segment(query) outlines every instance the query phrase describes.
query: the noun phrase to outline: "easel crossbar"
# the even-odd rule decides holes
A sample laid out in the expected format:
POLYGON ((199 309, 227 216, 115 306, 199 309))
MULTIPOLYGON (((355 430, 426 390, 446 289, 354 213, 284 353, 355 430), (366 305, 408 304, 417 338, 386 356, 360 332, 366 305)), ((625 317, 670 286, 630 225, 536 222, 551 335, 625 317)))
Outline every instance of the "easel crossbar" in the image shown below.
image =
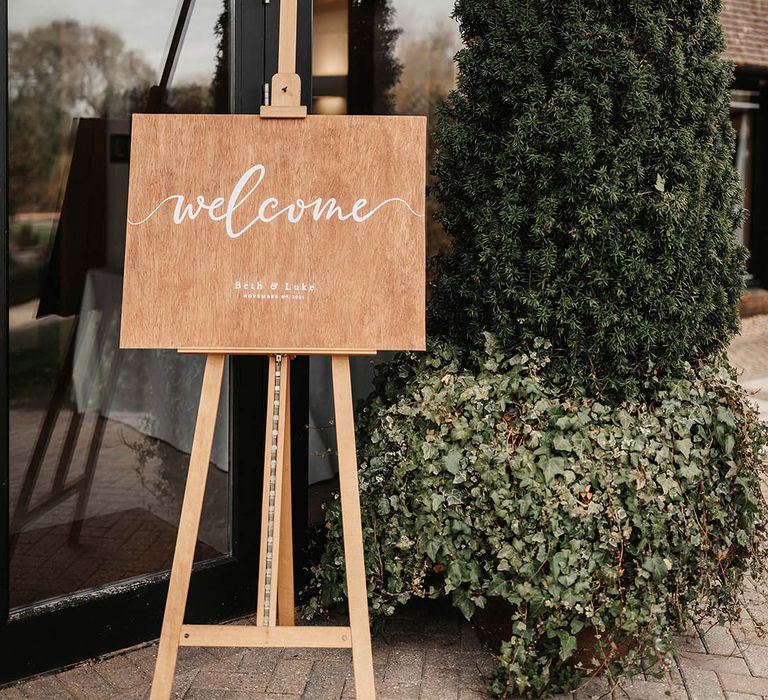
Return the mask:
POLYGON ((349 627, 273 627, 236 626, 183 625, 180 646, 193 647, 256 647, 279 648, 352 648, 352 635, 349 627))

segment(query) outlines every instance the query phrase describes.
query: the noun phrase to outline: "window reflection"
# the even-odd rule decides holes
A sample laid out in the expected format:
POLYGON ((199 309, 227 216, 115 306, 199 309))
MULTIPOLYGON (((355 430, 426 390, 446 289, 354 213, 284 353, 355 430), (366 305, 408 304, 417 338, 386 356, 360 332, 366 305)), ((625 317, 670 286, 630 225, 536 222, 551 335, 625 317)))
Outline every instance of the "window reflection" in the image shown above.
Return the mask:
MULTIPOLYGON (((202 377, 202 361, 172 352, 118 351, 130 138, 130 114, 137 111, 228 112, 228 5, 218 0, 95 3, 91 1, 11 0, 9 7, 9 279, 11 604, 17 606, 169 568, 202 377), (181 43, 168 40, 176 28, 186 28, 181 43)), ((227 410, 223 399, 197 558, 209 558, 228 551, 228 477, 227 410)))
MULTIPOLYGON (((752 201, 756 123, 759 112, 759 93, 746 90, 733 90, 731 97, 731 120, 736 134, 735 165, 740 176, 744 192, 743 207, 748 213, 752 208, 752 201)), ((743 245, 749 248, 751 244, 751 222, 748 214, 735 232, 737 240, 743 245)))
MULTIPOLYGON (((451 17, 454 2, 447 0, 313 0, 313 111, 317 114, 390 114, 427 116, 429 138, 427 168, 430 173, 433 148, 431 137, 437 107, 455 85, 456 73, 453 57, 461 45, 458 25, 451 17)), ((327 400, 331 392, 329 363, 322 358, 310 358, 310 481, 315 484, 333 479, 336 472, 335 433, 327 400)), ((449 242, 442 228, 433 218, 436 203, 432 197, 427 198, 427 256, 431 257, 445 250, 449 242)), ((364 398, 372 389, 373 360, 355 357, 352 362, 353 387, 356 398, 364 398)), ((322 517, 316 507, 330 484, 314 486, 313 511, 309 516, 322 517)), ((381 361, 392 355, 381 353, 376 361, 381 361)))

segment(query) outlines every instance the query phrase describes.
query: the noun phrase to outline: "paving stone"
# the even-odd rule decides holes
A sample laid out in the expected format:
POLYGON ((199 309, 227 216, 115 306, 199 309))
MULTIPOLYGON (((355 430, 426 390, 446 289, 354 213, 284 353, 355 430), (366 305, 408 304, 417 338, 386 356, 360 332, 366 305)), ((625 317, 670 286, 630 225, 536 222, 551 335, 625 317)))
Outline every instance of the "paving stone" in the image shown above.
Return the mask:
POLYGON ((433 648, 441 650, 462 650, 462 638, 458 631, 451 634, 445 634, 424 636, 421 643, 421 648, 426 649, 433 648))
POLYGON ((131 661, 129 656, 115 656, 96 662, 93 666, 96 672, 117 690, 129 690, 151 682, 152 675, 150 671, 135 664, 131 661))
POLYGON ((423 634, 416 632, 408 632, 406 633, 389 633, 383 636, 384 640, 392 647, 402 651, 411 651, 418 652, 423 650, 425 646, 425 638, 423 634))
POLYGON ((768 646, 768 635, 764 629, 756 624, 754 619, 750 615, 747 609, 743 609, 741 615, 740 620, 730 626, 730 630, 736 640, 741 644, 745 643, 763 646, 768 646))
MULTIPOLYGON (((352 654, 351 649, 337 649, 319 648, 315 649, 310 648, 306 649, 286 649, 279 653, 279 657, 290 659, 298 659, 318 661, 324 661, 347 662, 351 663, 352 659, 352 654)), ((274 650, 264 650, 267 651, 276 651, 274 650)))
MULTIPOLYGON (((119 654, 129 657, 134 664, 141 668, 146 668, 153 672, 157 656, 157 643, 153 643, 132 648, 119 654)), ((190 650, 190 648, 181 648, 179 652, 190 650)))
POLYGON ((489 697, 487 693, 484 693, 471 688, 461 688, 459 694, 459 700, 488 700, 489 697))
MULTIPOLYGON (((198 670, 213 665, 216 660, 207 650, 188 647, 183 647, 179 649, 176 667, 177 672, 181 671, 198 670)), ((154 669, 154 660, 152 666, 154 669)), ((232 670, 236 670, 235 666, 232 670)))
MULTIPOLYGON (((120 700, 149 700, 150 692, 150 686, 142 686, 129 690, 120 691, 118 696, 114 694, 108 697, 111 698, 119 697, 120 700)), ((179 698, 184 697, 181 695, 175 695, 174 698, 179 698)))
POLYGON ((271 693, 270 692, 262 693, 258 693, 234 692, 230 691, 226 696, 226 700, 302 700, 302 696, 295 694, 271 693))
POLYGON ((272 693, 299 694, 303 693, 314 664, 312 660, 294 659, 280 659, 273 672, 266 690, 272 693))
POLYGON ((71 694, 79 700, 102 700, 113 697, 116 689, 108 683, 91 665, 82 665, 56 675, 59 681, 71 694))
POLYGON ((435 666, 430 666, 426 664, 423 673, 421 680, 421 697, 424 700, 431 700, 435 698, 439 698, 447 700, 457 700, 459 694, 461 675, 459 669, 448 669, 435 666))
POLYGON ((23 696, 31 700, 72 700, 73 696, 54 676, 43 676, 34 679, 25 684, 22 689, 23 696))
POLYGON ((678 656, 678 660, 682 669, 691 668, 696 668, 714 671, 720 673, 750 675, 749 669, 743 658, 734 656, 719 656, 711 654, 696 654, 684 652, 678 656))
POLYGON ((465 663, 468 657, 474 657, 474 654, 468 655, 464 652, 453 650, 446 651, 438 649, 428 649, 425 653, 425 665, 438 668, 458 668, 465 663))
POLYGON ((753 603, 747 603, 746 609, 754 622, 763 634, 768 634, 768 605, 765 604, 764 594, 759 594, 760 601, 753 603))
POLYGON ((238 670, 246 651, 245 649, 231 648, 218 648, 202 649, 186 648, 195 651, 203 651, 199 664, 196 668, 205 668, 209 667, 219 670, 238 670))
POLYGON ((229 696, 231 696, 231 692, 223 689, 201 688, 190 688, 184 696, 182 700, 229 700, 229 696))
POLYGON ((761 696, 742 693, 726 692, 726 696, 727 700, 762 700, 761 696))
POLYGON ((405 650, 396 648, 391 651, 385 673, 386 680, 396 683, 408 683, 421 678, 425 659, 425 651, 405 650))
POLYGON ((768 678, 762 678, 732 674, 728 674, 720 673, 719 676, 721 684, 724 690, 731 692, 737 692, 763 696, 768 696, 768 678))
POLYGON ((18 686, 14 685, 15 686, 8 686, 4 688, 0 688, 0 697, 3 700, 26 700, 26 696, 22 692, 18 686))
MULTIPOLYGON (((388 663, 392 647, 388 645, 378 645, 374 644, 372 648, 372 653, 374 666, 379 665, 386 666, 388 663)), ((351 664, 352 662, 351 653, 347 663, 351 664)))
POLYGON ((315 662, 315 668, 322 666, 322 672, 325 676, 345 679, 349 679, 353 678, 353 667, 351 662, 315 662))
POLYGON ((764 677, 768 677, 768 647, 753 645, 744 645, 742 648, 742 655, 751 671, 752 675, 764 677))
POLYGON ((644 680, 634 679, 633 680, 625 681, 620 684, 620 695, 626 694, 627 700, 662 700, 667 697, 670 700, 688 700, 688 694, 683 686, 675 685, 671 683, 661 684, 644 680))
POLYGON ((677 650, 681 652, 706 653, 706 649, 697 631, 693 630, 687 635, 674 637, 674 645, 677 650))
POLYGON ((294 694, 279 694, 264 692, 240 691, 227 690, 197 689, 192 689, 185 695, 183 700, 302 700, 302 696, 294 694))
POLYGON ((717 675, 714 671, 692 667, 685 667, 682 671, 685 684, 690 700, 725 700, 725 695, 717 675))
POLYGON ((262 672, 271 674, 282 654, 280 649, 265 648, 263 649, 251 649, 245 650, 240 660, 237 670, 241 672, 262 672))
POLYGON ((338 676, 331 676, 323 674, 322 668, 318 668, 319 664, 316 664, 305 686, 302 698, 305 700, 340 700, 343 692, 346 679, 338 676))
POLYGON ((473 629, 468 625, 463 625, 461 632, 461 649, 464 651, 481 651, 485 650, 485 647, 473 629))
POLYGON ((190 686, 195 689, 229 690, 236 691, 265 692, 270 681, 270 673, 250 672, 244 673, 238 672, 220 671, 205 669, 199 672, 190 686))
POLYGON ((172 698, 175 700, 180 700, 185 697, 188 690, 191 686, 198 674, 200 670, 195 669, 183 672, 178 672, 175 674, 172 691, 172 698))
POLYGON ((740 652, 735 639, 727 627, 720 625, 714 625, 704 628, 700 628, 702 639, 708 653, 724 656, 734 655, 739 656, 740 652))
POLYGON ((495 665, 492 657, 487 654, 480 654, 464 659, 459 667, 460 677, 460 684, 462 688, 473 688, 479 691, 486 691, 489 681, 490 674, 495 665))
POLYGON ((377 687, 377 697, 380 700, 421 700, 421 688, 420 683, 416 682, 404 683, 406 682, 395 682, 386 680, 377 687))
MULTIPOLYGON (((171 690, 171 700, 181 700, 186 697, 187 691, 198 673, 197 669, 189 671, 180 671, 175 674, 173 680, 173 686, 171 690)), ((122 700, 147 700, 149 697, 150 687, 150 683, 145 683, 130 690, 124 690, 117 693, 113 690, 99 697, 105 700, 113 700, 118 697, 122 700)), ((80 695, 74 694, 79 700, 80 695)))
MULTIPOLYGON (((344 688, 342 695, 343 700, 347 700, 356 698, 354 680, 353 676, 351 675, 345 679, 344 688)), ((384 671, 374 668, 374 683, 378 694, 378 689, 382 687, 385 682, 385 678, 384 671)))

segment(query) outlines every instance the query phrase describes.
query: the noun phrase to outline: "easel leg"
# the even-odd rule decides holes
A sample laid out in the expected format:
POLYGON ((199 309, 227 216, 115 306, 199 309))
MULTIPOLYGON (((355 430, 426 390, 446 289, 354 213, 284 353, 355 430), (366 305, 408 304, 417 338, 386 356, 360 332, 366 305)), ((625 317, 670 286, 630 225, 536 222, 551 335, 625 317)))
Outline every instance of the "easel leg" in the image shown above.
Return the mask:
POLYGON ((180 520, 167 600, 151 693, 150 700, 170 700, 175 668, 198 532, 209 465, 226 355, 208 355, 206 365, 184 498, 180 520))
POLYGON ((278 561, 278 626, 295 626, 295 603, 293 557, 292 500, 291 463, 291 437, 290 424, 291 420, 290 399, 290 359, 286 358, 283 397, 286 403, 284 421, 283 471, 280 528, 281 549, 278 561))
POLYGON ((341 502, 346 570, 356 696, 358 700, 373 700, 375 695, 366 580, 359 493, 349 358, 345 356, 332 356, 333 389, 337 437, 341 502))

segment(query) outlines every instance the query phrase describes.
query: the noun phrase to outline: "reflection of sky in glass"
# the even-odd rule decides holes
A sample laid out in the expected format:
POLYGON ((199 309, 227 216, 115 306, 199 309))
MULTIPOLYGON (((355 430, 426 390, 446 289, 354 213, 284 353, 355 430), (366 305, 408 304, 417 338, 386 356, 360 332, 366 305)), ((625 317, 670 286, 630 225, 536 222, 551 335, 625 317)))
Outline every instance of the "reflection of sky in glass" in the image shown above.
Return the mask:
POLYGON ((451 16, 454 6, 454 0, 392 0, 392 6, 395 11, 394 26, 403 30, 396 48, 397 55, 402 59, 404 47, 408 42, 439 33, 455 37, 454 48, 458 49, 460 44, 458 24, 451 16))
MULTIPOLYGON (((97 24, 115 31, 124 39, 126 46, 140 52, 148 64, 160 74, 177 7, 177 0, 9 0, 8 7, 9 30, 25 31, 35 26, 44 25, 55 19, 73 19, 82 24, 97 24)), ((214 70, 216 45, 213 34, 213 29, 224 4, 222 0, 196 0, 177 65, 175 83, 192 82, 208 83, 214 70)), ((458 33, 455 21, 450 18, 454 4, 453 0, 391 0, 396 13, 395 25, 405 29, 403 37, 415 38, 446 25, 458 33)))
MULTIPOLYGON (((138 51, 149 65, 160 75, 177 10, 177 0, 8 0, 8 22, 10 31, 26 31, 36 26, 43 26, 54 20, 74 20, 84 25, 95 24, 112 30, 120 35, 128 48, 138 51)), ((224 5, 223 0, 197 0, 194 5, 187 32, 178 60, 174 83, 193 82, 209 83, 214 70, 216 46, 213 29, 224 5)))
POLYGON ((410 37, 416 37, 420 35, 429 34, 442 27, 449 27, 458 34, 458 25, 455 20, 450 17, 453 11, 454 0, 392 0, 392 6, 395 10, 395 25, 404 29, 410 37))
POLYGON ((451 19, 454 5, 453 0, 392 0, 392 6, 396 12, 396 24, 407 29, 410 34, 428 33, 444 23, 454 25, 455 21, 451 19))

